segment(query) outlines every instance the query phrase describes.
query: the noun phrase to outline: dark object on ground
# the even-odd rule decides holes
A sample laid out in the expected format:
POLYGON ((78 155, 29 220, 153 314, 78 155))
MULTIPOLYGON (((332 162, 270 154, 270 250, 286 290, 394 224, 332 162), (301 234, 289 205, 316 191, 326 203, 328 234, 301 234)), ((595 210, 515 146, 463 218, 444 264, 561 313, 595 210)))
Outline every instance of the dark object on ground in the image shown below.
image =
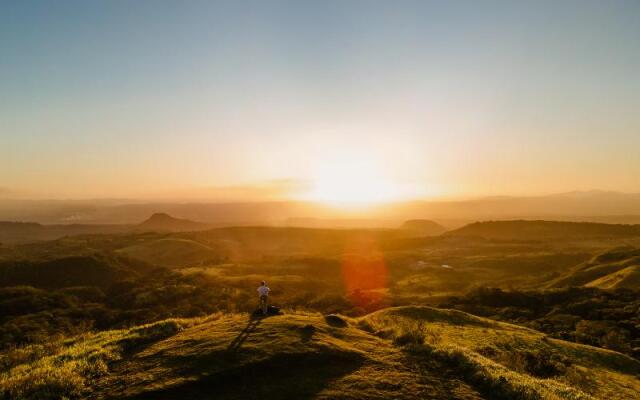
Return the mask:
MULTIPOLYGON (((279 315, 283 315, 283 314, 279 307, 275 306, 268 306, 267 311, 267 316, 279 315)), ((251 315, 255 317, 259 316, 263 316, 266 314, 263 314, 262 309, 256 309, 251 315)))
POLYGON ((324 317, 328 325, 335 327, 346 327, 347 323, 343 318, 338 315, 334 314, 329 314, 324 317))
POLYGON ((305 342, 309 341, 312 337, 316 331, 316 327, 310 324, 308 324, 301 328, 300 327, 300 332, 302 341, 305 342))
POLYGON ((299 328, 303 331, 308 332, 315 332, 316 328, 312 325, 310 324, 308 324, 301 328, 299 328))
POLYGON ((268 306, 267 311, 267 315, 281 315, 283 314, 278 306, 268 306))

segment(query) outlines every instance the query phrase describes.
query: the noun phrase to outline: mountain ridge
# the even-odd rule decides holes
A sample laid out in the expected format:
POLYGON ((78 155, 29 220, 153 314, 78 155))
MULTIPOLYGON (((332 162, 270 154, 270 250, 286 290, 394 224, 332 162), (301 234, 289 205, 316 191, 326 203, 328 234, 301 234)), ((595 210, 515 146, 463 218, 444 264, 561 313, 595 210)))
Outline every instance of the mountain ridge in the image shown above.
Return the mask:
MULTIPOLYGON (((162 212, 182 218, 200 221, 214 225, 257 224, 284 224, 288 219, 303 218, 338 219, 361 217, 362 215, 316 203, 290 200, 274 201, 241 201, 235 202, 191 201, 186 200, 180 202, 143 200, 101 201, 76 201, 16 200, 0 199, 0 220, 21 221, 26 220, 49 224, 74 222, 79 223, 104 223, 135 224, 155 212, 162 212)), ((634 221, 640 221, 640 193, 627 193, 595 190, 591 191, 578 191, 536 196, 499 196, 454 200, 416 200, 376 205, 369 208, 367 218, 393 220, 398 224, 407 219, 458 219, 470 222, 474 220, 531 218, 549 219, 582 218, 590 219, 623 218, 634 221)))

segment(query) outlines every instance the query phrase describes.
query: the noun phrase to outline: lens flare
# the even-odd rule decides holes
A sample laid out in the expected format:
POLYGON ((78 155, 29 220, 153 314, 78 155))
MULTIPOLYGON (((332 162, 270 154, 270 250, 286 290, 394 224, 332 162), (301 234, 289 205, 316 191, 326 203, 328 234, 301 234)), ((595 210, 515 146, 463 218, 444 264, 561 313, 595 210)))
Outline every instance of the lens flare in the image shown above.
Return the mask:
POLYGON ((382 307, 388 291, 388 270, 384 256, 379 247, 376 238, 369 234, 363 234, 348 243, 345 247, 342 262, 342 276, 347 296, 354 305, 369 311, 382 307))

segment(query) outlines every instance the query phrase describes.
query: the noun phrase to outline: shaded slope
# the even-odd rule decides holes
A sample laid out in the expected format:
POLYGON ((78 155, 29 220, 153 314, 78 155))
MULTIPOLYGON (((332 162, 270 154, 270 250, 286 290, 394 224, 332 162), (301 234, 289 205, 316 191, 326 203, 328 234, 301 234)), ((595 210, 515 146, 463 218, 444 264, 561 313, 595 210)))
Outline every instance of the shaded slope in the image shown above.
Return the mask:
POLYGON ((0 262, 0 286, 6 286, 27 285, 40 288, 56 288, 76 286, 88 286, 107 287, 117 280, 139 276, 151 270, 153 267, 145 263, 118 256, 99 254, 87 255, 63 257, 50 260, 29 261, 23 260, 0 262))

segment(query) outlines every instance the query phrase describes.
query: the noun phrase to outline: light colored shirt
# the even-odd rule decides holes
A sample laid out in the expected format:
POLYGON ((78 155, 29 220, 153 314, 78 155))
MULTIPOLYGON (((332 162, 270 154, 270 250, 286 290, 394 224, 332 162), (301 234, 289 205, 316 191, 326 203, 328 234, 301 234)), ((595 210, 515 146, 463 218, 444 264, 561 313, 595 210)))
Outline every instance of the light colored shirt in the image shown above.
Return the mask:
POLYGON ((267 296, 270 290, 267 286, 261 286, 257 289, 260 296, 267 296))

